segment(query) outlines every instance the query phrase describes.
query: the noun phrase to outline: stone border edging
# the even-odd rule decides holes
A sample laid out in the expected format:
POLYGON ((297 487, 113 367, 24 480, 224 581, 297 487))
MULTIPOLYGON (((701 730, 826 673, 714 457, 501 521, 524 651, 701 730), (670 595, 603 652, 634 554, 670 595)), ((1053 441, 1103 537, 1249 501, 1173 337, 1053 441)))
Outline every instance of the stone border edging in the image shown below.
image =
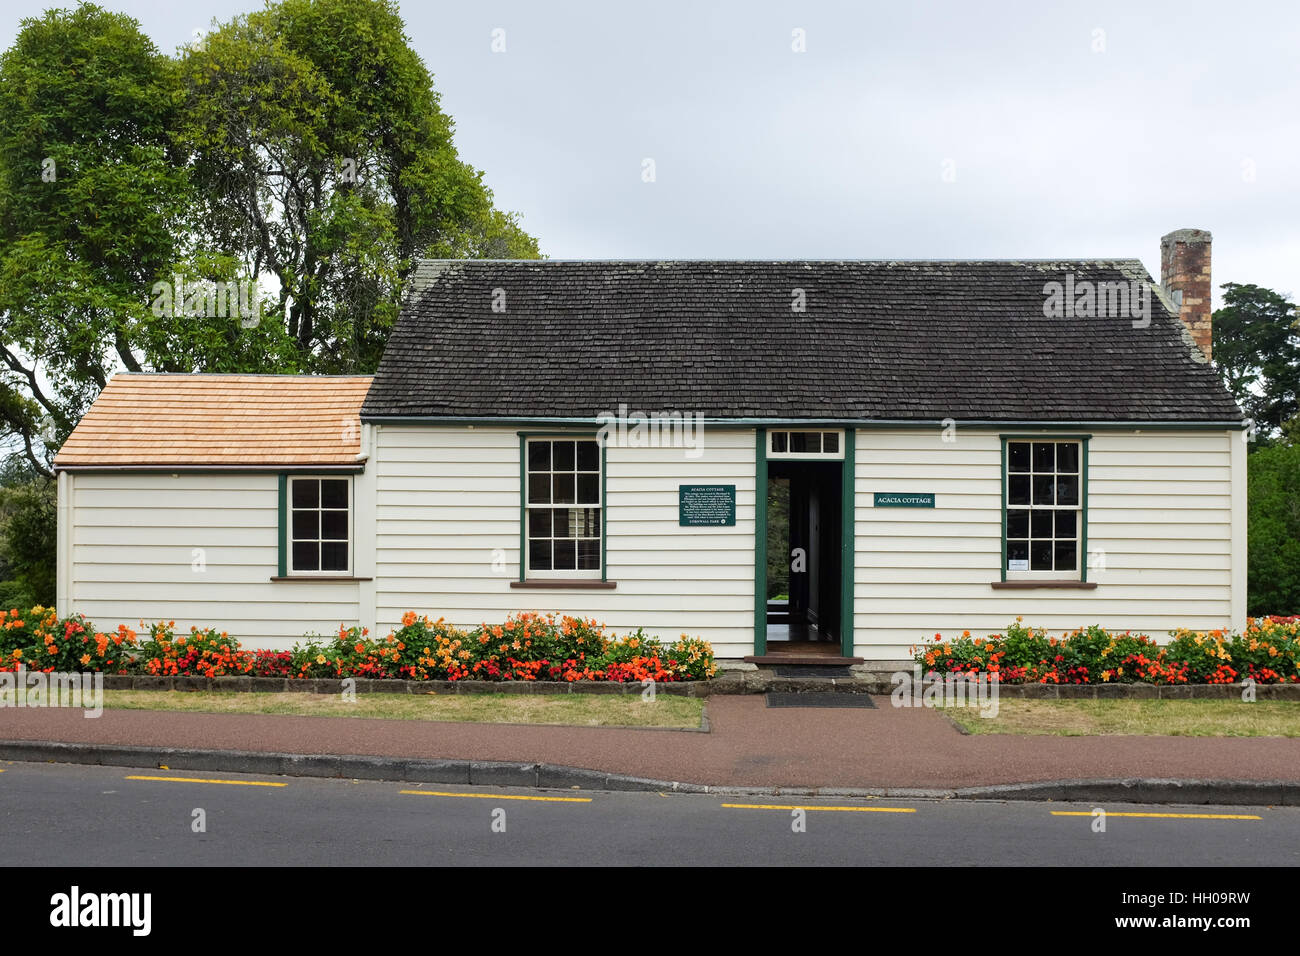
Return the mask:
MULTIPOLYGON (((728 671, 713 679, 655 683, 656 693, 700 698, 718 694, 734 695, 763 694, 769 691, 855 693, 889 696, 894 686, 876 675, 868 678, 781 678, 759 671, 728 671)), ((641 682, 582 681, 576 682, 518 681, 355 679, 356 693, 445 694, 502 693, 525 694, 641 694, 641 682)), ((1242 684, 1157 685, 1141 683, 1091 684, 1030 684, 999 684, 999 697, 1011 699, 1232 699, 1241 697, 1242 684)), ((342 694, 342 679, 307 679, 240 676, 209 678, 186 676, 104 675, 104 687, 108 690, 279 692, 342 694)), ((1287 684, 1255 684, 1258 700, 1300 700, 1300 683, 1287 684)))
POLYGON ((1052 781, 949 789, 821 787, 817 788, 721 786, 648 779, 562 765, 440 759, 396 758, 360 755, 320 755, 249 751, 208 750, 36 741, 0 741, 0 760, 126 767, 130 768, 179 770, 478 786, 519 787, 539 789, 662 792, 754 796, 887 798, 1236 805, 1249 806, 1300 806, 1300 781, 1256 781, 1144 778, 1052 781))
MULTIPOLYGON (((1141 683, 1105 684, 999 684, 999 697, 1027 699, 1090 700, 1149 699, 1174 700, 1199 699, 1241 699, 1244 688, 1242 684, 1206 684, 1158 685, 1141 683)), ((1300 700, 1300 684, 1258 684, 1254 685, 1256 698, 1260 700, 1300 700)))
MULTIPOLYGON (((555 682, 547 681, 515 681, 367 679, 353 679, 357 694, 387 693, 398 694, 464 694, 487 693, 530 694, 587 694, 640 695, 644 689, 639 681, 620 682, 608 681, 555 682)), ((188 676, 104 675, 104 690, 263 692, 293 692, 337 695, 342 693, 342 679, 309 679, 239 676, 209 678, 188 676)), ((708 696, 707 687, 711 681, 655 682, 655 693, 691 697, 708 696)))

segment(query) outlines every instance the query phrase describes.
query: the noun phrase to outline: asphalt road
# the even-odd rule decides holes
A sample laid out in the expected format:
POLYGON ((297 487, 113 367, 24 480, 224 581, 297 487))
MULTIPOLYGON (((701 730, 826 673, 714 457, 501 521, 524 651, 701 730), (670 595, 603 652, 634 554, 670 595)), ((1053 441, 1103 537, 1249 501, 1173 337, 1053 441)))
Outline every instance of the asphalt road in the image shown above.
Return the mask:
POLYGON ((39 864, 60 866, 351 865, 498 865, 573 864, 870 865, 1223 866, 1300 864, 1300 808, 1234 808, 1107 805, 1104 832, 1094 832, 1093 806, 1047 803, 826 799, 574 791, 534 791, 8 762, 0 765, 0 830, 10 846, 42 846, 39 864), (77 839, 64 838, 69 821, 77 821, 77 839))

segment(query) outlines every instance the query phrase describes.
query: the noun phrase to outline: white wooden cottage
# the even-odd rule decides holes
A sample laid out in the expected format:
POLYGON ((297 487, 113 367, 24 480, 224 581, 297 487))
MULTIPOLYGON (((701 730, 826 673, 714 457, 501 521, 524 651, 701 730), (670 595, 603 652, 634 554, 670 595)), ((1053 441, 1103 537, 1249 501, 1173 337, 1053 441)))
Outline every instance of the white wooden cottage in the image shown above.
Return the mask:
POLYGON ((1094 623, 1163 637, 1171 629, 1245 626, 1245 422, 1209 364, 1209 234, 1187 229, 1165 237, 1161 286, 1135 261, 423 261, 419 265, 377 375, 368 377, 116 375, 59 453, 59 606, 106 625, 161 619, 225 628, 251 646, 286 648, 305 634, 357 623, 386 634, 408 609, 468 627, 526 609, 570 613, 672 639, 684 632, 710 640, 720 658, 800 654, 894 660, 927 635, 1000 630, 1016 617, 1056 632, 1094 623), (774 601, 770 567, 778 568, 783 600, 774 601))

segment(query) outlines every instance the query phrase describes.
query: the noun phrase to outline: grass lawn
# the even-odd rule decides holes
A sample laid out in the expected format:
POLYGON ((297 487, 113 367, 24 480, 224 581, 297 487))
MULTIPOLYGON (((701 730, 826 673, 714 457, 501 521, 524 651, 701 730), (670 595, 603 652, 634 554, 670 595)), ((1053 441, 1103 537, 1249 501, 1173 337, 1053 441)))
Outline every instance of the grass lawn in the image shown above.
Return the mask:
POLYGON ((660 694, 653 702, 642 701, 641 696, 476 694, 438 695, 359 694, 352 704, 333 694, 232 692, 108 691, 104 693, 105 709, 137 709, 216 713, 249 713, 495 723, 684 728, 700 727, 704 700, 660 694))
POLYGON ((1061 735, 1065 736, 1126 735, 1248 737, 1257 736, 1300 737, 1300 701, 1258 701, 1251 703, 1234 700, 1150 700, 1064 701, 1009 699, 1001 698, 996 718, 981 718, 976 708, 947 707, 943 712, 970 734, 1061 735))

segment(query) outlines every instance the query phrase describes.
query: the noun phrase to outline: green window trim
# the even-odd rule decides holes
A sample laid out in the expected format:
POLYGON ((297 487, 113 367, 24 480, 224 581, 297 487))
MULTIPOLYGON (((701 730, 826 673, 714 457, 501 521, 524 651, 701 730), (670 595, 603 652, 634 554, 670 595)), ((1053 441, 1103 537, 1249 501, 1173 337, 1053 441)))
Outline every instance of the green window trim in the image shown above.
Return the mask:
POLYGON ((756 439, 755 450, 756 482, 755 487, 755 526, 754 571, 755 593, 754 620, 754 655, 761 656, 766 655, 767 613, 767 527, 766 523, 768 475, 767 458, 767 429, 758 426, 755 430, 756 439))
POLYGON ((601 514, 600 556, 601 570, 601 582, 608 582, 606 551, 607 517, 608 517, 606 491, 607 463, 605 442, 601 442, 600 446, 601 456, 601 476, 600 480, 601 514))
POLYGON ((1007 472, 1007 448, 1008 436, 1001 436, 1001 491, 1000 495, 1001 509, 1001 521, 1000 580, 1004 583, 1007 579, 1007 472))
POLYGON ((519 440, 519 561, 518 582, 526 581, 526 530, 527 516, 526 512, 527 486, 526 456, 527 452, 527 433, 522 432, 518 434, 519 440))
POLYGON ((277 570, 278 576, 282 578, 287 577, 287 556, 288 520, 287 516, 288 508, 288 474, 282 471, 278 476, 278 557, 277 570))
MULTIPOLYGON (((533 430, 516 432, 519 439, 519 498, 520 502, 519 539, 519 568, 517 580, 519 584, 530 583, 526 576, 527 562, 527 443, 529 438, 569 438, 595 440, 600 443, 600 582, 608 582, 607 553, 607 447, 601 436, 600 429, 575 429, 562 427, 543 431, 533 430)), ((567 579, 532 579, 533 581, 544 580, 556 580, 556 587, 567 579)), ((576 582, 591 581, 596 579, 574 578, 576 582)))
POLYGON ((856 524, 856 467, 856 430, 850 427, 845 430, 841 479, 841 517, 842 521, 841 564, 841 652, 844 657, 854 657, 854 587, 856 544, 855 538, 856 524))
POLYGON ((1079 579, 1080 583, 1087 583, 1088 559, 1087 533, 1088 525, 1088 479, 1090 434, 1016 434, 1000 434, 1001 454, 1001 523, 1000 582, 1007 582, 1007 489, 1008 443, 1014 441, 1040 441, 1049 442, 1074 441, 1080 443, 1080 486, 1079 579))
MULTIPOLYGON (((846 658, 854 655, 854 587, 856 544, 856 489, 855 484, 856 430, 850 427, 845 429, 843 441, 843 457, 837 460, 841 467, 840 619, 839 623, 841 652, 846 658)), ((754 656, 766 655, 767 614, 767 492, 768 486, 767 429, 759 427, 755 429, 755 527, 754 572, 755 601, 754 610, 754 656)))
POLYGON ((277 518, 278 530, 277 553, 277 573, 271 580, 372 580, 369 578, 355 576, 357 555, 356 526, 356 484, 353 472, 295 470, 283 470, 277 474, 277 518), (294 571, 290 566, 290 550, 292 537, 290 523, 290 482, 296 478, 325 480, 346 479, 348 483, 348 505, 347 509, 348 527, 347 547, 348 571, 294 571))

